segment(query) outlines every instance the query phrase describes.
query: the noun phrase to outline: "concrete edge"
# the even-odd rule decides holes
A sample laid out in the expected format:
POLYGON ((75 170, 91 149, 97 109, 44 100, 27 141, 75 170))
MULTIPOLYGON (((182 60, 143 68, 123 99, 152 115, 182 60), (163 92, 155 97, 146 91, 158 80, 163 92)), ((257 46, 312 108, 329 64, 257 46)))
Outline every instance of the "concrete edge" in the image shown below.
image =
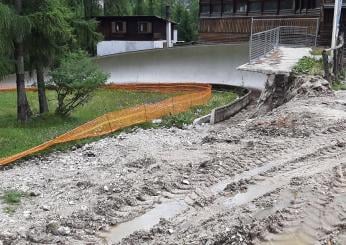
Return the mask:
POLYGON ((230 118, 235 115, 240 111, 250 104, 251 100, 252 91, 251 90, 247 90, 246 94, 231 103, 224 106, 219 107, 212 110, 210 120, 210 124, 215 124, 219 122, 221 122, 230 118))
POLYGON ((214 108, 210 114, 206 115, 196 119, 193 121, 193 125, 200 125, 206 123, 215 124, 222 121, 226 120, 238 113, 241 110, 247 106, 251 101, 252 91, 248 89, 241 87, 231 85, 219 84, 212 84, 213 90, 226 91, 233 90, 238 93, 241 94, 246 94, 239 98, 238 98, 234 101, 226 105, 215 108, 214 108))
POLYGON ((210 123, 211 115, 212 114, 208 114, 208 115, 203 116, 194 120, 192 124, 195 125, 199 125, 203 124, 210 123))

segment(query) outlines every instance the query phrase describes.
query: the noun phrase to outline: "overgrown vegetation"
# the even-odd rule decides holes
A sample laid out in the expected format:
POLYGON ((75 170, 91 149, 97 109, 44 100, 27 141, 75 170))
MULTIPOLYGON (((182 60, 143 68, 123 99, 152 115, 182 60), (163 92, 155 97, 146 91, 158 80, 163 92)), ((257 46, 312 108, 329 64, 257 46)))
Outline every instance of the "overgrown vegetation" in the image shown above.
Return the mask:
POLYGON ((333 90, 337 90, 335 91, 342 90, 346 90, 346 83, 344 82, 339 81, 335 81, 332 85, 333 90))
POLYGON ((0 196, 0 198, 5 205, 4 210, 5 212, 10 214, 13 213, 21 202, 22 198, 26 195, 24 193, 17 190, 5 190, 3 196, 0 196))
POLYGON ((57 97, 58 105, 56 111, 57 114, 64 117, 69 116, 72 111, 88 102, 92 97, 94 91, 106 82, 108 76, 102 72, 87 56, 85 52, 79 51, 77 52, 67 54, 62 60, 60 66, 51 72, 50 73, 51 79, 50 84, 57 93, 57 97))
POLYGON ((210 113, 212 109, 230 103, 235 100, 239 96, 234 92, 227 91, 229 92, 213 92, 212 97, 208 103, 204 105, 194 107, 189 110, 185 112, 174 115, 167 116, 162 118, 162 122, 158 124, 150 123, 146 123, 141 126, 147 128, 167 127, 167 128, 171 127, 175 127, 182 128, 187 125, 191 124, 195 119, 206 115, 210 113))
MULTIPOLYGON (((324 76, 324 71, 323 66, 322 59, 318 59, 318 60, 312 57, 303 57, 296 65, 293 69, 293 73, 300 75, 306 74, 307 75, 317 75, 324 76)), ((337 78, 333 77, 331 78, 333 79, 332 84, 332 89, 335 90, 346 90, 346 83, 344 82, 346 77, 346 71, 343 71, 337 78)), ((323 49, 317 49, 312 51, 315 53, 313 54, 318 55, 318 53, 323 51, 323 49)))
MULTIPOLYGON (((145 103, 155 103, 171 96, 166 94, 143 92, 136 92, 98 89, 92 99, 83 106, 76 109, 69 118, 63 118, 51 112, 43 115, 32 118, 28 123, 24 125, 16 122, 16 92, 1 92, 0 101, 2 107, 0 111, 0 158, 12 155, 33 147, 64 133, 82 124, 108 112, 123 109, 145 103)), ((37 95, 33 92, 28 92, 28 102, 33 105, 32 109, 36 113, 38 109, 37 95)), ((57 103, 54 91, 47 91, 48 102, 50 107, 55 108, 57 103)))
POLYGON ((293 73, 300 75, 300 74, 315 75, 323 75, 323 66, 322 59, 318 59, 318 60, 312 57, 306 57, 306 56, 299 60, 299 61, 295 66, 293 69, 293 73))

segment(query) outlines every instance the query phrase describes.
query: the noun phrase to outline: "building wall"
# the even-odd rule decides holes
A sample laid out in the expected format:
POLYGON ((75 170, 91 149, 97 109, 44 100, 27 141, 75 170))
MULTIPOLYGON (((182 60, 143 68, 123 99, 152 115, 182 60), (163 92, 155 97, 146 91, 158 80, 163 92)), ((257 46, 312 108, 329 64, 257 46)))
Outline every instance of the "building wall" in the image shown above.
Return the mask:
POLYGON ((207 43, 230 43, 248 41, 251 31, 251 19, 254 18, 278 19, 283 18, 310 18, 312 17, 317 18, 321 16, 321 0, 200 0, 199 41, 207 43))
POLYGON ((99 30, 103 35, 105 41, 114 40, 140 41, 166 40, 166 23, 164 20, 153 18, 146 17, 136 18, 125 18, 127 17, 122 18, 120 17, 112 18, 100 18, 99 30), (112 21, 122 21, 126 22, 126 33, 112 33, 112 21), (152 33, 138 33, 138 22, 150 22, 152 25, 152 33))
POLYGON ((144 50, 161 48, 165 48, 164 47, 167 41, 161 40, 157 41, 103 41, 98 43, 97 46, 97 56, 103 56, 121 53, 144 50))

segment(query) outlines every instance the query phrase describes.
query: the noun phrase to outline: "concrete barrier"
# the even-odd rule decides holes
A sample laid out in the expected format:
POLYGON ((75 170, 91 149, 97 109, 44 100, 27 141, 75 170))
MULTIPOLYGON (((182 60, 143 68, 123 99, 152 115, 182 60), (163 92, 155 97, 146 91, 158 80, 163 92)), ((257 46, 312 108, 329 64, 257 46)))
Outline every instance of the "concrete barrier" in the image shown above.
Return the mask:
POLYGON ((210 124, 215 124, 222 121, 226 120, 233 116, 250 104, 251 100, 251 93, 253 93, 249 90, 247 90, 245 95, 239 98, 233 102, 224 106, 219 107, 212 110, 210 117, 210 124))
POLYGON ((253 95, 257 97, 256 90, 251 90, 244 88, 235 86, 219 84, 213 84, 211 89, 218 91, 229 91, 231 90, 236 92, 242 96, 231 103, 213 109, 211 113, 202 117, 198 118, 194 120, 193 124, 202 124, 206 123, 215 124, 222 121, 226 120, 235 115, 240 111, 250 104, 253 95))

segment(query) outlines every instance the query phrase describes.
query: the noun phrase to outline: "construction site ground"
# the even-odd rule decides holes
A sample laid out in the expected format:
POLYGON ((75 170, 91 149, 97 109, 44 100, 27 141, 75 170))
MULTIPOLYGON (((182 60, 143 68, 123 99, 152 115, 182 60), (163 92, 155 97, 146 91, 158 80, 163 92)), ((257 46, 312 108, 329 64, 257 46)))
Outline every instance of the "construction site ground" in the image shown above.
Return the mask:
POLYGON ((189 126, 184 129, 138 129, 82 146, 77 146, 66 152, 57 152, 23 161, 0 169, 0 196, 7 190, 15 190, 24 193, 20 203, 9 213, 8 204, 0 200, 0 244, 111 244, 115 243, 128 244, 346 244, 346 92, 339 92, 334 96, 308 97, 296 98, 263 116, 252 117, 256 106, 250 106, 232 119, 216 125, 189 126))

